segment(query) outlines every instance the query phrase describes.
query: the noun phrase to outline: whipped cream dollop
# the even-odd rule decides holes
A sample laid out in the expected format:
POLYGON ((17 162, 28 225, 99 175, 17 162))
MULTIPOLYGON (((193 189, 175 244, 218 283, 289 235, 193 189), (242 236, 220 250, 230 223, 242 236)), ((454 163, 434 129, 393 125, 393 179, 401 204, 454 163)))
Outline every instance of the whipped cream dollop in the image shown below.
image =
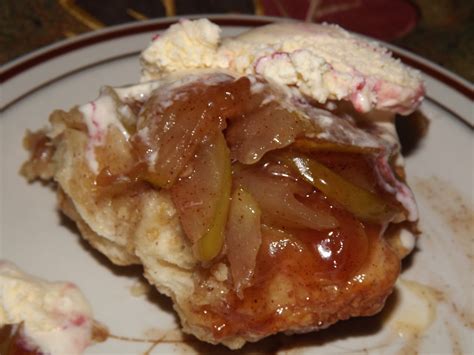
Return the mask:
POLYGON ((227 64, 216 65, 217 60, 216 53, 221 37, 221 29, 216 25, 205 19, 190 21, 184 19, 169 27, 167 31, 160 35, 156 35, 146 50, 142 52, 141 59, 142 65, 144 69, 142 72, 142 81, 160 78, 162 73, 168 73, 177 71, 201 68, 221 67, 224 68, 227 64))
POLYGON ((232 38, 221 38, 221 31, 218 26, 205 19, 195 21, 183 20, 172 26, 160 36, 154 39, 141 55, 142 71, 142 81, 156 79, 167 73, 181 70, 199 68, 217 68, 230 70, 238 74, 257 74, 280 84, 298 88, 302 93, 323 104, 330 100, 349 100, 359 112, 366 112, 376 108, 404 114, 408 114, 417 108, 424 95, 424 88, 419 72, 406 66, 397 59, 394 59, 388 50, 377 43, 352 34, 335 25, 298 23, 280 23, 259 27, 232 38))
POLYGON ((5 261, 0 261, 0 326, 22 324, 23 343, 29 350, 39 349, 46 354, 66 354, 70 355, 81 354, 91 343, 93 323, 92 310, 86 299, 74 284, 66 282, 50 282, 34 277, 23 272, 11 262, 5 261))

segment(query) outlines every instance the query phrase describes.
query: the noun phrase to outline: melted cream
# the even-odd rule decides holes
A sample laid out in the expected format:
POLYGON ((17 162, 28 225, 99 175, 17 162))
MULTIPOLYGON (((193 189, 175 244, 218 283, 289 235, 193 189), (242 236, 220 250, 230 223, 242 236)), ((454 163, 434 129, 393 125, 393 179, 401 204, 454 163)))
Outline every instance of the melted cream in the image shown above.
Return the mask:
POLYGON ((79 107, 79 110, 82 114, 88 129, 89 139, 86 154, 86 158, 90 169, 96 174, 99 172, 99 166, 95 154, 95 147, 104 144, 109 126, 113 126, 117 127, 127 140, 130 136, 120 120, 119 116, 120 106, 119 107, 110 93, 104 92, 97 99, 79 107))
POLYGON ((398 180, 389 164, 387 154, 383 154, 378 157, 376 161, 375 168, 379 182, 384 189, 395 196, 395 197, 407 211, 407 221, 414 221, 418 220, 418 208, 413 193, 407 185, 398 180))
POLYGON ((348 119, 341 118, 326 110, 320 109, 310 105, 300 98, 294 96, 293 102, 300 112, 304 113, 305 117, 313 122, 317 128, 321 128, 321 132, 316 135, 317 138, 346 145, 352 145, 362 147, 383 149, 385 145, 383 141, 378 137, 354 126, 348 119))
POLYGON ((151 289, 151 286, 147 281, 143 280, 137 280, 130 288, 130 292, 132 296, 137 297, 143 296, 149 293, 151 289))
POLYGON ((416 242, 416 237, 410 230, 403 228, 400 231, 400 240, 401 244, 407 251, 411 251, 415 248, 416 242))
POLYGON ((419 345, 418 342, 412 343, 415 340, 421 340, 424 334, 436 319, 438 304, 444 299, 444 295, 439 291, 430 287, 414 281, 400 279, 397 283, 397 287, 399 291, 400 297, 399 304, 396 311, 390 318, 389 323, 391 327, 399 336, 407 341, 404 350, 409 350, 413 351, 419 345))
POLYGON ((33 350, 37 347, 44 353, 53 355, 58 354, 66 354, 70 355, 81 354, 91 343, 93 320, 91 308, 79 289, 71 283, 59 282, 48 282, 24 273, 11 263, 6 261, 0 261, 0 326, 12 324, 23 324, 23 334, 27 346, 33 350))
POLYGON ((120 99, 120 100, 125 102, 132 101, 138 101, 142 102, 146 100, 149 96, 151 92, 157 88, 162 85, 162 81, 156 80, 133 85, 130 85, 121 87, 113 88, 120 99))
MULTIPOLYGON (((383 156, 379 157, 376 169, 379 177, 379 181, 385 190, 395 195, 395 197, 406 210, 408 215, 407 218, 410 221, 416 221, 418 218, 418 209, 415 198, 413 193, 407 185, 397 179, 388 163, 387 154, 383 156)), ((390 152, 389 156, 395 155, 396 157, 395 165, 403 167, 404 163, 403 157, 400 153, 400 145, 393 118, 386 121, 375 121, 376 132, 375 133, 382 143, 387 153, 390 152)), ((407 238, 406 242, 409 243, 407 238)))
POLYGON ((113 88, 114 90, 120 100, 124 102, 138 101, 142 102, 146 101, 154 90, 160 87, 166 86, 170 92, 184 85, 196 82, 202 82, 213 85, 222 81, 233 75, 229 72, 222 70, 199 69, 197 70, 184 70, 176 73, 172 73, 154 80, 147 81, 136 84, 113 88))

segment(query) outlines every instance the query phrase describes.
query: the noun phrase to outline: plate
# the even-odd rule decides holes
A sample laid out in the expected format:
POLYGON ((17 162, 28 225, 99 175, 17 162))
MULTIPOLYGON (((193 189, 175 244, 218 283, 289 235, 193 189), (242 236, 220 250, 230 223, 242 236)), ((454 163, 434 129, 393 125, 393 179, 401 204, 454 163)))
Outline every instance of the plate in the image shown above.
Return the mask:
MULTIPOLYGON (((95 99, 102 84, 117 86, 136 82, 139 77, 138 54, 155 34, 177 20, 168 18, 120 26, 88 34, 44 48, 5 66, 1 75, 3 84, 2 99, 3 114, 0 120, 1 148, 0 200, 1 256, 14 262, 25 271, 50 280, 70 280, 77 284, 89 300, 94 310, 95 318, 108 327, 111 335, 108 340, 87 349, 87 354, 115 354, 225 352, 225 348, 203 344, 181 333, 170 300, 152 290, 141 292, 143 283, 138 267, 125 268, 115 267, 81 240, 74 227, 57 211, 54 191, 38 183, 28 184, 18 173, 19 167, 28 156, 20 144, 26 129, 34 130, 45 126, 49 113, 54 109, 68 109, 74 105, 95 99)), ((406 158, 408 180, 417 197, 421 218, 420 227, 422 231, 416 251, 403 264, 403 273, 383 312, 377 316, 340 322, 326 330, 306 335, 278 335, 244 348, 249 351, 300 353, 397 353, 415 352, 434 353, 473 353, 472 335, 474 325, 473 300, 473 147, 472 88, 469 83, 430 62, 398 48, 390 47, 402 60, 422 70, 427 89, 427 98, 419 109, 430 121, 428 134, 406 158)), ((247 16, 208 16, 223 27, 224 35, 235 35, 249 28, 271 22, 274 18, 247 16)))

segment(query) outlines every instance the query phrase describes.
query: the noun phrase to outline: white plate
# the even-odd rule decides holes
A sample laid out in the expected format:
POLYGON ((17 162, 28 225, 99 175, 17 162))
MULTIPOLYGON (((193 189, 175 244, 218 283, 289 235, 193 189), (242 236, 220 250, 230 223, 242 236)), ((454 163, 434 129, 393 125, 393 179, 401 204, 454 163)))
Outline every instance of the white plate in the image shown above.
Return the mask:
MULTIPOLYGON (((165 338, 153 348, 152 353, 223 352, 225 348, 201 345, 190 337, 182 339, 175 316, 167 299, 155 293, 150 297, 131 296, 131 288, 140 278, 140 270, 114 267, 102 256, 82 242, 76 232, 57 211, 54 192, 38 183, 28 184, 18 173, 20 165, 28 156, 20 144, 26 129, 38 129, 46 124, 49 113, 56 108, 68 109, 72 106, 95 98, 101 85, 108 84, 114 86, 136 82, 139 76, 138 53, 149 41, 154 33, 168 26, 173 18, 121 26, 89 34, 48 47, 11 63, 3 68, 2 106, 4 110, 0 121, 1 145, 0 257, 10 259, 26 271, 50 280, 71 280, 81 288, 93 306, 96 319, 107 325, 113 335, 135 338, 127 340, 113 337, 88 349, 88 354, 143 354, 153 343, 139 340, 165 338)), ((472 89, 466 81, 421 58, 393 47, 399 56, 425 72, 428 99, 423 104, 420 110, 431 120, 428 135, 406 161, 409 181, 416 194, 420 208, 422 233, 417 250, 407 263, 395 293, 389 300, 389 305, 381 316, 343 322, 324 331, 303 336, 277 336, 252 346, 246 350, 333 353, 392 353, 414 351, 429 353, 473 353, 473 315, 473 174, 472 89)), ((231 35, 272 20, 268 18, 245 16, 213 16, 214 20, 224 27, 224 35, 231 35)))

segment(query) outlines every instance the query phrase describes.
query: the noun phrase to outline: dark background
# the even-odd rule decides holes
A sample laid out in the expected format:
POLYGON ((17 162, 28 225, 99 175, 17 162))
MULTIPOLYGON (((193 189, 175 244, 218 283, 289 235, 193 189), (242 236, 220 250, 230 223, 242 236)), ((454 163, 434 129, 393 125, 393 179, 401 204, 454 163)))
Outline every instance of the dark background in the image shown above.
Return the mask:
POLYGON ((231 13, 265 15, 288 17, 317 22, 330 22, 337 23, 350 30, 371 36, 407 49, 443 66, 470 81, 474 81, 474 1, 470 0, 193 0, 19 0, 1 0, 0 5, 0 64, 4 63, 48 44, 86 32, 117 24, 161 17, 192 14, 231 13))

